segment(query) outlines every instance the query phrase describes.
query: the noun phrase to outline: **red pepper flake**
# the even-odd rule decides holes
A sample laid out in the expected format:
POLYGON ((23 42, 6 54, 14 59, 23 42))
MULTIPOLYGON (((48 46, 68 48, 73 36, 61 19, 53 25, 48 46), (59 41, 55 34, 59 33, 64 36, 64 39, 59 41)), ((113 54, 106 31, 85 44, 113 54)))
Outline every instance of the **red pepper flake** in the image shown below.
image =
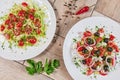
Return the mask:
POLYGON ((89 11, 89 7, 87 6, 84 7, 80 9, 80 10, 75 13, 77 15, 79 15, 89 11))

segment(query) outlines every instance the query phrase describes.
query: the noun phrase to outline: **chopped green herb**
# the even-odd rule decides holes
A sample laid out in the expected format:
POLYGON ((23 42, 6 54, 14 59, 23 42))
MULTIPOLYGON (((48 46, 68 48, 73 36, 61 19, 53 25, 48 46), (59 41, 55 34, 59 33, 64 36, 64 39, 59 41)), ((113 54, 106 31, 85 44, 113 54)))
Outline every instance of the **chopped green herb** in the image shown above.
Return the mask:
POLYGON ((26 72, 27 70, 28 74, 33 75, 36 73, 40 74, 40 73, 44 72, 49 75, 54 72, 55 68, 58 68, 60 65, 59 60, 55 59, 53 60, 49 60, 49 62, 47 58, 46 61, 44 65, 44 67, 41 61, 36 62, 33 60, 29 60, 31 59, 27 60, 27 63, 30 65, 26 67, 26 72))

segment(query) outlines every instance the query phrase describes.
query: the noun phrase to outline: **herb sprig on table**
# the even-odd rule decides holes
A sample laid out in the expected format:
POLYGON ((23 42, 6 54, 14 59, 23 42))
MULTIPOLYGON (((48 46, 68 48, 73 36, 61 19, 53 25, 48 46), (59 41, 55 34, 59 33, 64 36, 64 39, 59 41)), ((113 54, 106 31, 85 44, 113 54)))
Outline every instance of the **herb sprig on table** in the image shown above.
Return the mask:
POLYGON ((51 60, 46 59, 44 66, 42 62, 42 61, 35 62, 34 60, 29 59, 28 61, 27 59, 27 64, 28 62, 29 66, 26 66, 26 72, 27 70, 28 74, 33 75, 36 73, 38 73, 39 74, 44 72, 49 75, 55 71, 55 69, 57 69, 60 65, 60 64, 59 60, 55 59, 51 60))

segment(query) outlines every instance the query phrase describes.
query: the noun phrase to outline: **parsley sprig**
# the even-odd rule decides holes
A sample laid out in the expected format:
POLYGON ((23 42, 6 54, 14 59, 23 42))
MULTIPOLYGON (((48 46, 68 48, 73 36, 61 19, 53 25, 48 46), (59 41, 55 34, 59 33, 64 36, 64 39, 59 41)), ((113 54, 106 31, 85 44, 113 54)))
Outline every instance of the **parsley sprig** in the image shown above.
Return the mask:
POLYGON ((51 60, 46 59, 44 66, 42 62, 42 61, 35 62, 34 60, 29 59, 28 61, 27 59, 27 64, 28 62, 29 66, 26 66, 26 72, 27 70, 28 74, 33 75, 36 73, 40 74, 44 72, 49 75, 55 71, 55 69, 57 69, 60 65, 60 64, 59 60, 55 59, 51 60))

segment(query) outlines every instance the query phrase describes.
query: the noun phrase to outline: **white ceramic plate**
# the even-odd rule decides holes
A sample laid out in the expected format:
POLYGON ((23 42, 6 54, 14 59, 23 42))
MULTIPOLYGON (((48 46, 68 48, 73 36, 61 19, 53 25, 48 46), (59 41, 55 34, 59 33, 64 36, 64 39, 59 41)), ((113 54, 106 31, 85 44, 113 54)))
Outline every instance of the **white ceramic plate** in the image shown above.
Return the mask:
MULTIPOLYGON (((43 52, 48 46, 52 40, 55 33, 56 27, 56 19, 53 9, 50 4, 47 0, 32 0, 36 2, 34 3, 37 3, 40 7, 44 8, 44 11, 47 16, 48 16, 45 20, 45 22, 48 26, 46 34, 46 38, 44 39, 43 40, 38 46, 28 47, 26 48, 28 49, 17 48, 19 47, 13 47, 12 49, 8 48, 8 44, 9 45, 7 42, 7 39, 5 45, 4 44, 4 49, 1 48, 3 47, 1 47, 4 40, 4 38, 1 34, 0 37, 0 56, 6 59, 13 60, 23 60, 35 57, 36 56, 43 52)), ((27 2, 24 0, 2 0, 0 3, 0 16, 3 16, 6 12, 7 14, 9 10, 12 6, 13 5, 16 3, 27 2)))
MULTIPOLYGON (((113 32, 111 33, 117 37, 115 38, 120 40, 120 25, 114 21, 108 18, 102 17, 88 17, 90 18, 86 18, 80 21, 72 27, 70 31, 68 33, 65 39, 64 45, 63 48, 63 56, 65 65, 69 73, 72 77, 75 80, 96 80, 95 78, 91 78, 87 76, 82 74, 82 72, 80 72, 80 69, 76 67, 72 61, 71 49, 72 49, 71 47, 73 42, 73 38, 77 37, 79 32, 84 32, 86 27, 92 28, 95 29, 95 26, 101 26, 99 27, 105 26, 105 30, 109 31, 108 32, 108 33, 113 32)), ((106 76, 99 76, 98 75, 97 80, 112 80, 119 79, 120 77, 120 67, 119 69, 120 65, 119 64, 117 65, 116 66, 117 69, 115 71, 111 72, 106 76)))

